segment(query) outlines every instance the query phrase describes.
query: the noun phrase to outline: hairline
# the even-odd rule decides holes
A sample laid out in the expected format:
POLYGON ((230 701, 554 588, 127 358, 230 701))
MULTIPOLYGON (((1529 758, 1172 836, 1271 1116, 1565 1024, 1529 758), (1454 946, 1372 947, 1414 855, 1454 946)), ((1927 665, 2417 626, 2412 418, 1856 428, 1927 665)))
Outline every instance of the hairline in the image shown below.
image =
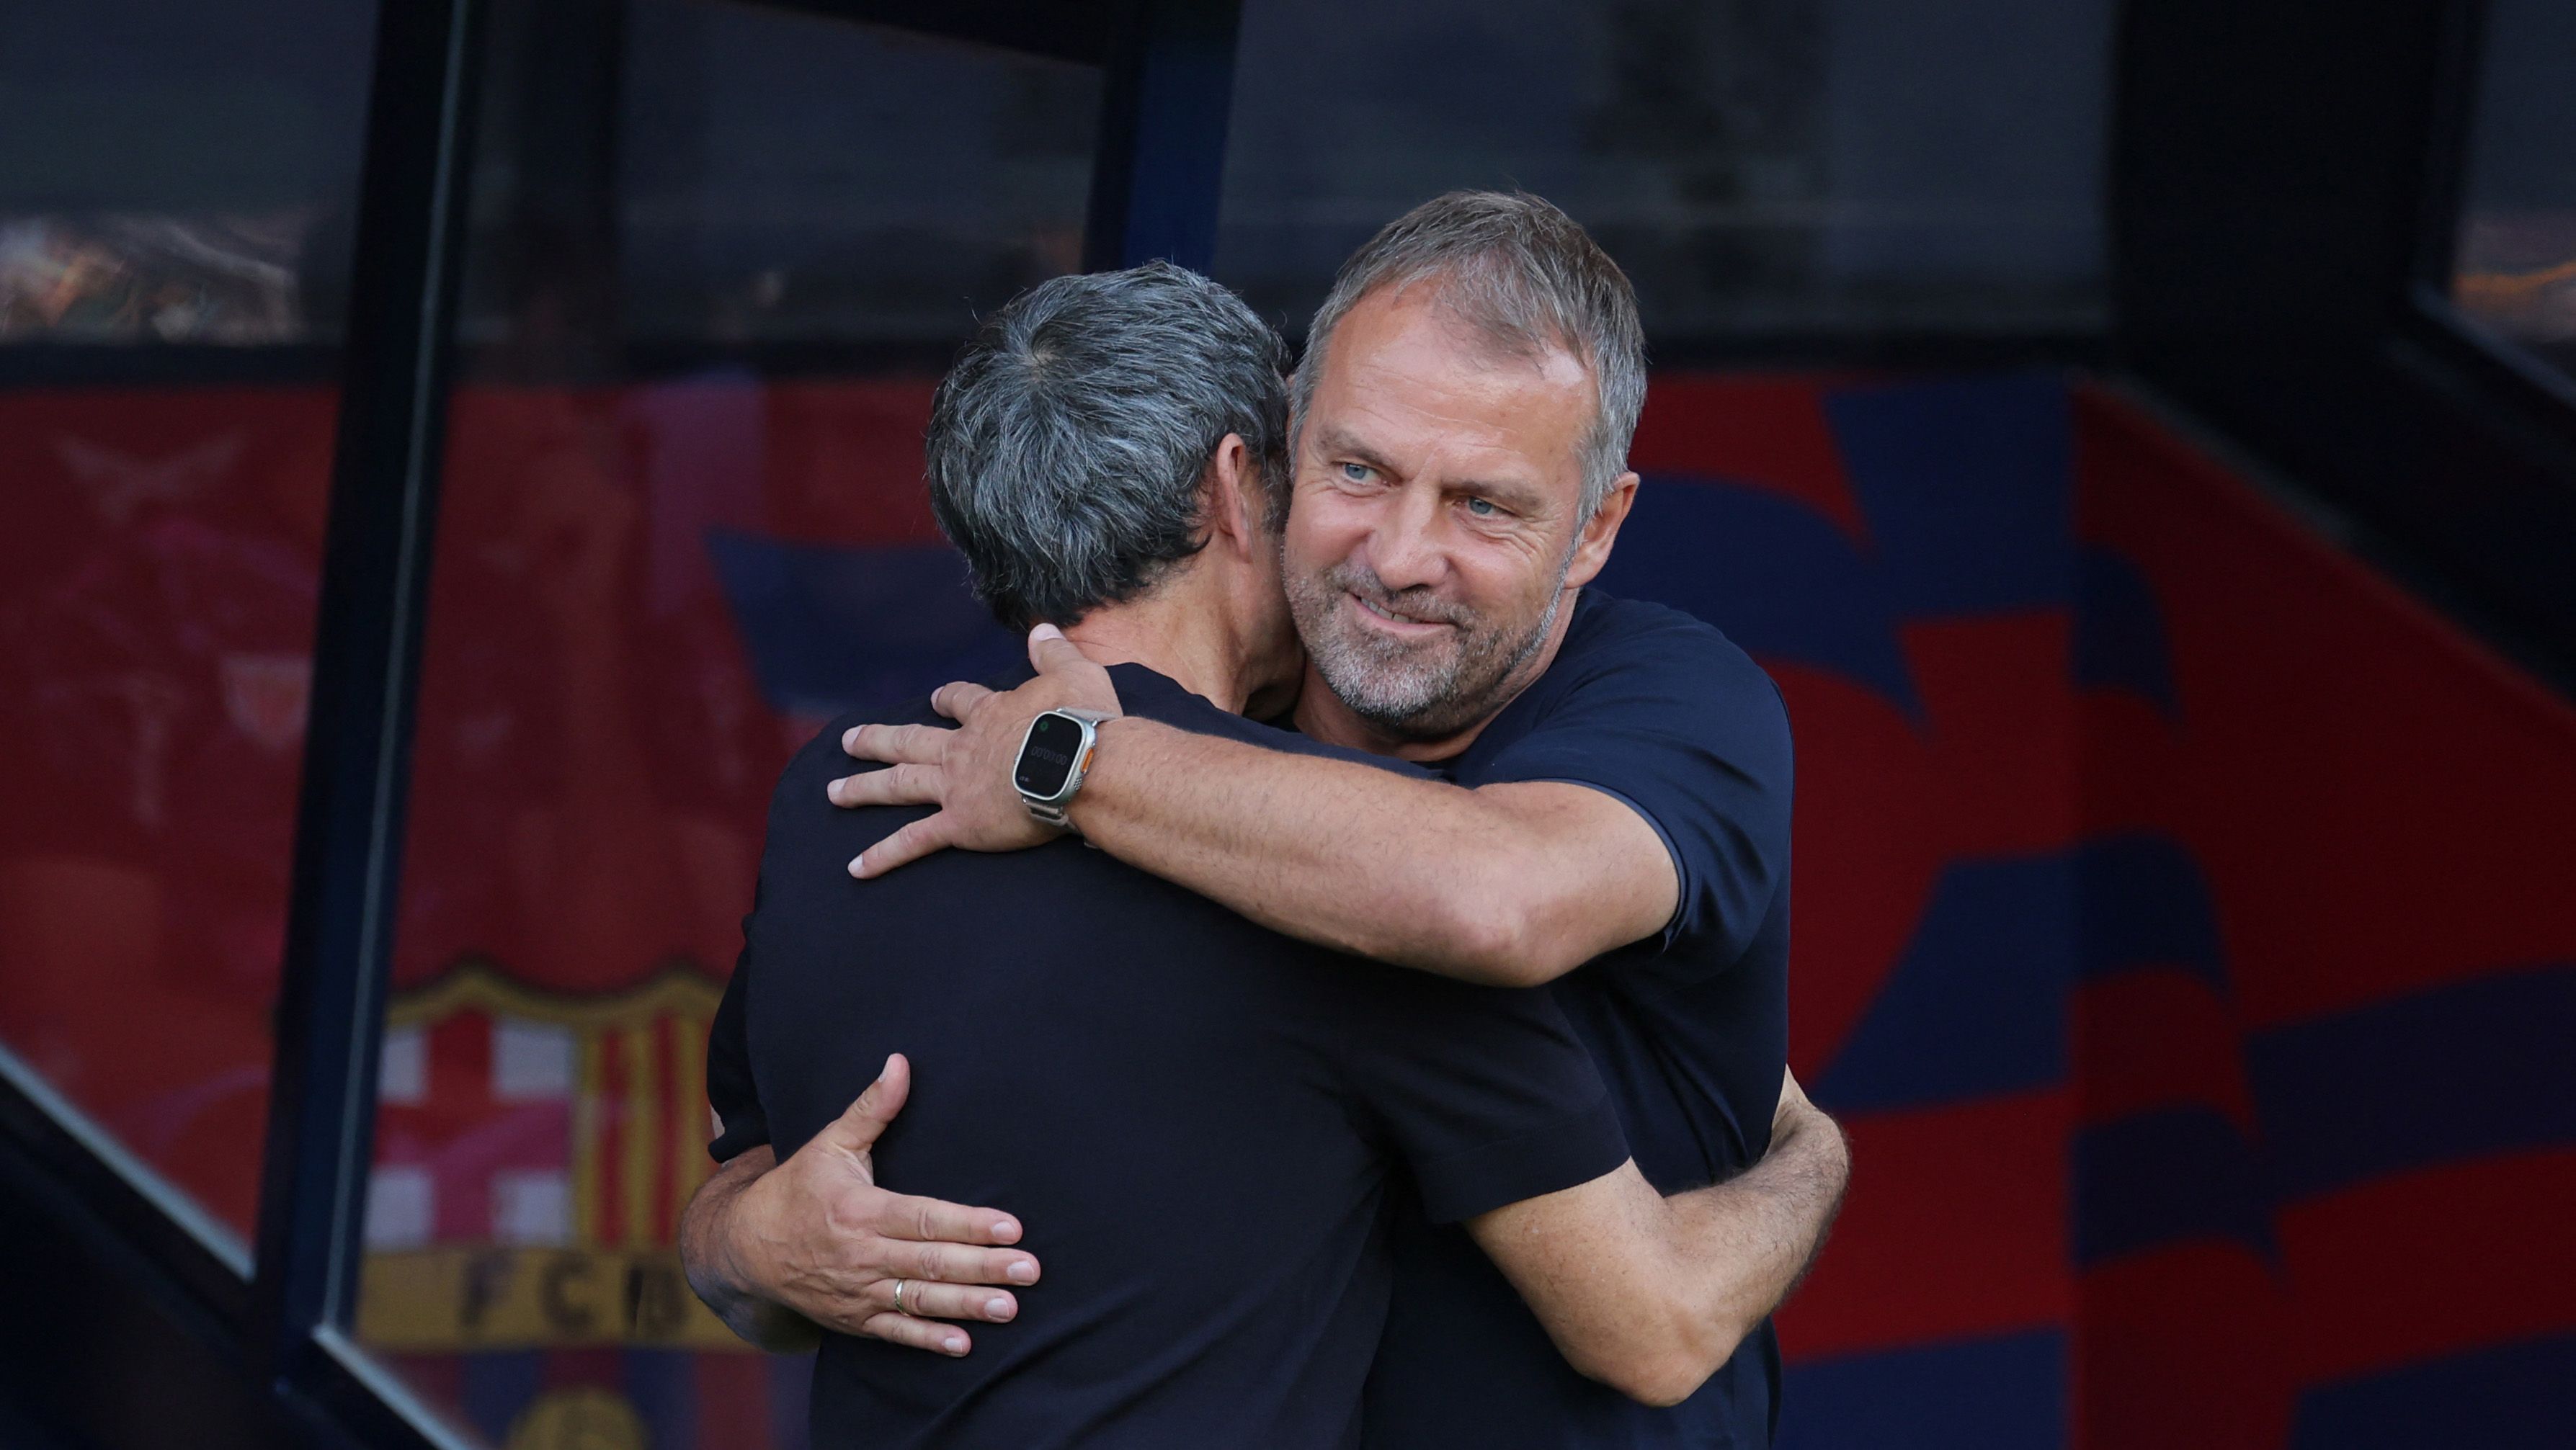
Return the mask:
POLYGON ((1540 367, 1551 350, 1569 356, 1586 374, 1593 412, 1576 443, 1578 470, 1578 528, 1605 504, 1615 482, 1626 470, 1625 450, 1615 466, 1603 466, 1595 478, 1598 440, 1608 425, 1607 380, 1585 340, 1551 323, 1543 337, 1497 326, 1450 298, 1462 265, 1473 257, 1438 261, 1394 270, 1374 278, 1335 307, 1337 292, 1329 295, 1310 326, 1307 346, 1289 380, 1288 454, 1292 478, 1302 452, 1307 417, 1330 357, 1330 339, 1344 320, 1372 297, 1390 293, 1390 304, 1415 287, 1429 286, 1423 304, 1440 311, 1490 357, 1540 367))

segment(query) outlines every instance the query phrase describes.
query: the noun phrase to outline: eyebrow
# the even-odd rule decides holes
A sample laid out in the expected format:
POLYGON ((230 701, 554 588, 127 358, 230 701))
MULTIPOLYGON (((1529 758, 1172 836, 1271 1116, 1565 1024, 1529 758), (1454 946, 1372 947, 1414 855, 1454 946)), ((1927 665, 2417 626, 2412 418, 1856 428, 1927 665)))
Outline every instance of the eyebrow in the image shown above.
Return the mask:
POLYGON ((1367 444, 1342 428, 1336 427, 1320 432, 1316 447, 1325 454, 1344 456, 1363 462, 1383 472, 1395 472, 1394 466, 1367 444))

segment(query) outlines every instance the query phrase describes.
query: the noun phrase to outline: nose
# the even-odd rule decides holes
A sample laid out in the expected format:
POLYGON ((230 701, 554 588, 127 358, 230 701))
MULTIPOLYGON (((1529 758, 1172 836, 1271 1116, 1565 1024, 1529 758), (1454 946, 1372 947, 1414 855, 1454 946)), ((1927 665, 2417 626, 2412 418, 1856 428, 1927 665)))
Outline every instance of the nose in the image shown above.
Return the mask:
POLYGON ((1447 562, 1435 534, 1439 505, 1435 489, 1415 486, 1404 488, 1379 517, 1367 540, 1368 563, 1383 587, 1392 593, 1440 582, 1447 562))

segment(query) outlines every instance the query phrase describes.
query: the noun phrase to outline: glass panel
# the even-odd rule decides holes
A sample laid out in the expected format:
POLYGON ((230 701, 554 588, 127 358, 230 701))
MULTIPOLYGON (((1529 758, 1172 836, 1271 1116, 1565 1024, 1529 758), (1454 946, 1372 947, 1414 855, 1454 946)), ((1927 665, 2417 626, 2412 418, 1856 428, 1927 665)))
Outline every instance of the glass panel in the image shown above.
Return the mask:
POLYGON ((316 0, 266 0, 217 8, 175 0, 36 0, 0 8, 0 170, 0 344, 37 341, 98 344, 189 343, 247 345, 332 341, 344 285, 363 124, 373 7, 316 0))
POLYGON ((666 0, 633 8, 619 215, 626 262, 623 316, 640 340, 748 342, 825 340, 934 346, 941 361, 967 318, 996 308, 1030 283, 1078 268, 1100 92, 1097 72, 1085 66, 996 61, 989 51, 829 20, 666 0), (902 145, 852 144, 852 138, 902 136, 902 145))
POLYGON ((1376 228, 1414 203, 1454 186, 1522 187, 1550 198, 1586 224, 1631 274, 1655 341, 1906 332, 2017 334, 2098 329, 2105 319, 2101 196, 2111 8, 2107 0, 1977 0, 1932 6, 1897 0, 1634 0, 1603 6, 1555 6, 1524 0, 1437 0, 1398 6, 1358 0, 1246 0, 1216 271, 1286 326, 1301 329, 1341 260, 1376 228))
POLYGON ((357 1331, 430 1398, 492 1444, 649 1444, 658 1450, 803 1444, 805 1360, 764 1358, 736 1342, 685 1288, 672 1243, 677 1209, 710 1168, 701 1061, 708 1019, 739 945, 771 789, 788 756, 832 713, 1006 663, 1016 644, 972 602, 928 512, 919 451, 936 374, 983 307, 1074 259, 1084 197, 1061 137, 1089 137, 1101 100, 1096 70, 773 11, 647 0, 589 12, 623 28, 623 74, 585 74, 581 5, 497 11, 469 274, 481 309, 470 374, 453 399, 357 1331), (839 369, 789 380, 755 373, 731 346, 781 337, 822 342, 839 369), (697 369, 638 382, 632 346, 650 330, 697 369), (566 112, 562 91, 614 105, 612 126, 566 112))
POLYGON ((224 385, 202 377, 252 369, 261 343, 334 341, 329 312, 308 299, 346 271, 346 235, 330 222, 350 211, 373 8, 300 0, 213 9, 181 0, 41 0, 0 10, 0 288, 0 480, 6 480, 8 528, 0 531, 0 1041, 247 1242, 255 1209, 335 407, 330 387, 224 385), (234 344, 191 385, 62 386, 69 369, 95 378, 91 355, 146 354, 168 341, 234 344))
POLYGON ((2463 310, 2561 372, 2576 376, 2576 163, 2576 88, 2568 84, 2569 66, 2576 63, 2576 10, 2544 0, 2496 0, 2489 5, 2463 205, 2458 228, 2452 296, 2463 310))

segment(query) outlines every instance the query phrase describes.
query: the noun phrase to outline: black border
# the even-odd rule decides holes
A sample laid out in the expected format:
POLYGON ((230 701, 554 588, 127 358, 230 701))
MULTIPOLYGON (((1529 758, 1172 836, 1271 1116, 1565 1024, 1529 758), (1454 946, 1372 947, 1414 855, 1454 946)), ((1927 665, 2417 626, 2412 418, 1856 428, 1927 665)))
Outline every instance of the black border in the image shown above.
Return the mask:
POLYGON ((332 1403, 381 1404, 347 1394, 347 1368, 317 1343, 316 1331, 350 1322, 356 1293, 374 1116, 377 1061, 399 886, 419 648, 435 530, 482 48, 483 0, 409 0, 383 6, 378 21, 331 500, 322 563, 313 672, 278 1010, 253 1297, 255 1357, 276 1381, 332 1403))

